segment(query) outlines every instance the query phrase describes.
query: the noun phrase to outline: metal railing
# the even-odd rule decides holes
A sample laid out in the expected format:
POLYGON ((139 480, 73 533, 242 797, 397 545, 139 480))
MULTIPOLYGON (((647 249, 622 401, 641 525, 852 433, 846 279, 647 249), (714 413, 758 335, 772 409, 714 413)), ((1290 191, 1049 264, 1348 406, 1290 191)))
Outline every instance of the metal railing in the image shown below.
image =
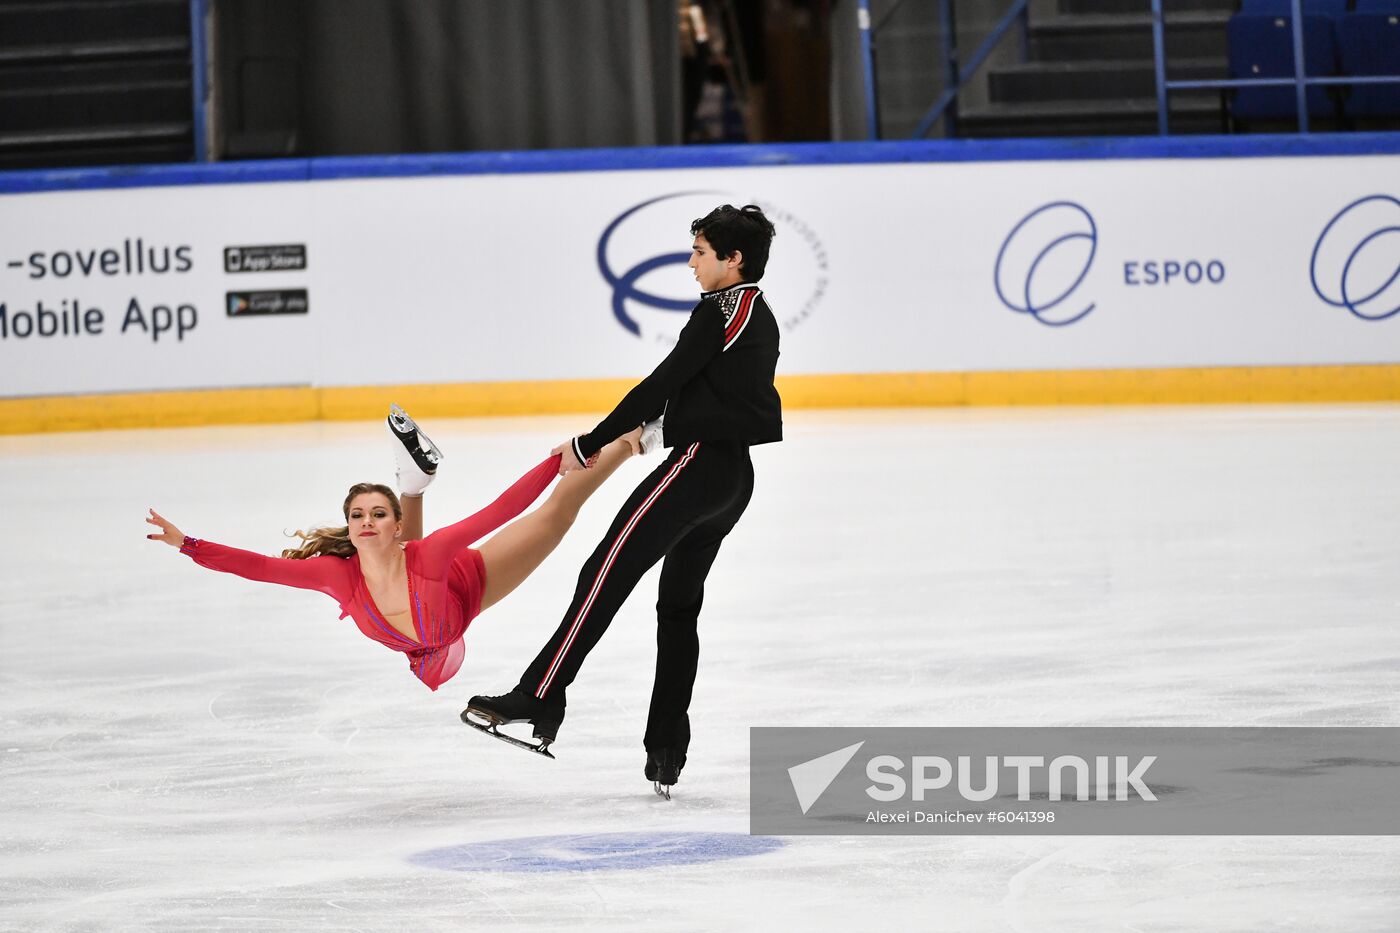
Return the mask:
POLYGON ((1400 84, 1400 76, 1365 76, 1307 77, 1305 64, 1301 0, 1291 0, 1291 24, 1294 65, 1293 77, 1216 80, 1192 80, 1170 81, 1166 78, 1165 32, 1161 0, 1152 0, 1152 23, 1157 95, 1159 135, 1169 135, 1168 93, 1173 90, 1212 89, 1225 90, 1243 88, 1293 86, 1296 92, 1298 132, 1310 133, 1306 88, 1313 86, 1344 86, 1370 84, 1400 84))
POLYGON ((207 42, 208 0, 190 0, 191 35, 190 40, 193 97, 192 104, 192 125, 194 162, 210 161, 207 144, 209 84, 208 77, 209 56, 207 42))
MULTIPOLYGON (((1018 29, 1021 61, 1026 61, 1029 41, 1028 0, 1015 0, 965 65, 961 65, 957 39, 954 0, 939 0, 940 37, 945 83, 943 92, 919 121, 912 138, 923 139, 940 120, 945 120, 946 136, 956 137, 958 116, 957 101, 958 93, 978 71, 1013 26, 1018 29)), ((863 66, 868 139, 881 139, 876 68, 876 36, 904 0, 895 0, 877 23, 872 21, 871 0, 859 0, 857 11, 863 66)))

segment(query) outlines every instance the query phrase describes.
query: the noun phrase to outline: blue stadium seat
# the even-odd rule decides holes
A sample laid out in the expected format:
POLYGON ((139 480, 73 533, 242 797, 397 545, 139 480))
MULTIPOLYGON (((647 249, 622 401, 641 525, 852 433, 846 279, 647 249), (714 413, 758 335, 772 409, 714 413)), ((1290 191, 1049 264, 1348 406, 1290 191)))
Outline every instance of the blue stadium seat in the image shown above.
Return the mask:
MULTIPOLYGON (((1293 39, 1291 17, 1284 15, 1235 14, 1228 22, 1227 31, 1230 78, 1235 79, 1292 77, 1294 73, 1293 39)), ((1296 96, 1293 87, 1238 88, 1231 111, 1237 120, 1286 119, 1297 114, 1296 96)), ((1304 64, 1307 77, 1327 77, 1337 75, 1337 56, 1332 17, 1309 14, 1303 17, 1304 64)), ((1333 98, 1323 87, 1309 87, 1306 93, 1308 112, 1313 117, 1334 117, 1338 112, 1333 98)))
MULTIPOLYGON (((1400 76, 1400 10, 1394 13, 1352 13, 1338 23, 1338 38, 1343 72, 1351 76, 1400 76)), ((1346 107, 1348 114, 1354 117, 1400 117, 1400 84, 1387 85, 1356 85, 1351 88, 1346 107)))
POLYGON ((1356 13, 1400 13, 1400 0, 1356 0, 1354 9, 1356 13))
MULTIPOLYGON (((1243 14, 1260 15, 1289 15, 1292 9, 1291 0, 1242 0, 1239 12, 1243 14)), ((1347 12, 1348 0, 1301 0, 1302 10, 1305 17, 1309 15, 1341 16, 1347 12)), ((1375 2, 1400 3, 1400 0, 1375 0, 1375 2)), ((1363 0, 1357 0, 1358 4, 1363 0)))

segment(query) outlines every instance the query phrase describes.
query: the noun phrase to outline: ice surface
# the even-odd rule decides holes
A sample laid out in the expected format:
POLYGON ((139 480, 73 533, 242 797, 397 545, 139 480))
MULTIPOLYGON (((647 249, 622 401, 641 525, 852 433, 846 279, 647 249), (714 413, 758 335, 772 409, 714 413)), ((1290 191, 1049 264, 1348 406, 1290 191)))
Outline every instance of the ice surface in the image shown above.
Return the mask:
MULTIPOLYGON (((582 670, 553 762, 492 742, 457 721, 468 695, 507 689, 561 617, 582 561, 648 463, 630 463, 588 506, 571 536, 531 581, 472 625, 464 670, 435 695, 410 675, 404 659, 363 638, 326 597, 214 574, 144 537, 143 510, 153 505, 190 534, 270 553, 283 546, 282 531, 333 519, 350 482, 392 478, 382 429, 361 423, 0 437, 0 930, 506 930, 928 929, 969 931, 1400 930, 1400 840, 1382 837, 796 837, 756 854, 728 850, 747 830, 749 725, 1400 725, 1400 406, 1257 407, 792 413, 786 443, 755 450, 756 497, 719 558, 707 590, 690 762, 669 804, 643 778, 641 740, 652 676, 655 576, 646 578, 582 670), (482 851, 518 852, 535 836, 571 871, 480 871, 482 851), (597 867, 626 849, 626 867, 597 867)), ((441 421, 429 426, 448 458, 427 499, 429 528, 477 508, 588 419, 441 421)))

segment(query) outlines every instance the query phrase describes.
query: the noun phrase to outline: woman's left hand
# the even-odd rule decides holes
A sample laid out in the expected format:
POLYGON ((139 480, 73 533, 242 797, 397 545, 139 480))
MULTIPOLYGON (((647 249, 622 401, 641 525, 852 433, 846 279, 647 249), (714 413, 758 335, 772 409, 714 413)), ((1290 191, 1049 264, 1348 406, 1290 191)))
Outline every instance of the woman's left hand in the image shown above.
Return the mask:
POLYGON ((181 547, 185 537, 182 532, 167 520, 151 509, 145 521, 160 528, 162 533, 146 535, 149 540, 161 541, 174 547, 181 547))
POLYGON ((587 464, 580 463, 574 451, 572 439, 557 446, 551 451, 551 455, 561 455, 561 462, 559 468, 558 475, 562 476, 574 470, 584 469, 591 465, 592 461, 587 464))
POLYGON ((638 456, 642 454, 641 443, 641 438, 643 431, 643 425, 638 427, 618 438, 625 443, 629 447, 632 456, 638 456))

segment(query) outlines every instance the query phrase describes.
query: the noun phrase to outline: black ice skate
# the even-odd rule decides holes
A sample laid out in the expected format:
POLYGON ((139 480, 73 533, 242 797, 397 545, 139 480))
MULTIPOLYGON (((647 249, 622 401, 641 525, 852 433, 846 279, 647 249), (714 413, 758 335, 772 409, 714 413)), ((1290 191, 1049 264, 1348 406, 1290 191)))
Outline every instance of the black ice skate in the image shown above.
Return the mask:
POLYGON ((672 749, 649 750, 644 774, 647 780, 653 781, 655 793, 667 800, 671 800, 671 789, 678 781, 679 775, 686 761, 686 754, 672 749))
POLYGON ((438 464, 443 458, 441 451, 421 430, 407 413, 397 405, 392 405, 387 421, 388 430, 396 442, 393 446, 396 465, 396 474, 400 494, 411 495, 421 495, 434 478, 438 464))
POLYGON ((563 711, 523 691, 514 690, 507 694, 493 697, 481 696, 472 697, 467 708, 460 713, 462 721, 476 729, 514 746, 535 752, 549 758, 555 758, 547 747, 554 741, 563 717, 563 711), (533 737, 539 741, 534 744, 500 732, 497 727, 518 722, 529 722, 534 726, 533 737))

